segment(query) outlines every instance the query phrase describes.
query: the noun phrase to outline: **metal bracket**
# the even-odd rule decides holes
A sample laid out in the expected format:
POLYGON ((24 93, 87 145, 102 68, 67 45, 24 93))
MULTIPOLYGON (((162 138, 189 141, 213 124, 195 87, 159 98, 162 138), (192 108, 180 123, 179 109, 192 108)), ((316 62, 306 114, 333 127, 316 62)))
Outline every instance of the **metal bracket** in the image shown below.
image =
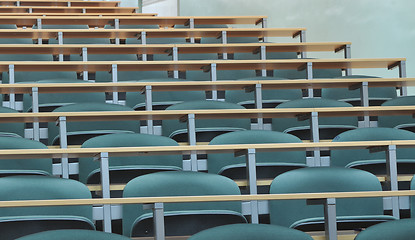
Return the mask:
MULTIPOLYGON (((34 113, 38 113, 39 111, 39 97, 38 92, 39 94, 38 87, 32 87, 32 112, 34 113)), ((39 141, 40 139, 40 128, 39 123, 38 121, 34 121, 33 124, 33 138, 35 141, 39 141)))

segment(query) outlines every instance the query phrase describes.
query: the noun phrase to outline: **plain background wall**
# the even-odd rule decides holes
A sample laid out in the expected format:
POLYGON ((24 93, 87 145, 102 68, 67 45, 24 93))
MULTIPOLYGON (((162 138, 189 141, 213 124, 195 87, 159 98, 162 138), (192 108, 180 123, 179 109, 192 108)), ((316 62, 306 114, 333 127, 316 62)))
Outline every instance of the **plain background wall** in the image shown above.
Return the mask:
MULTIPOLYGON (((221 16, 264 15, 268 16, 268 27, 278 28, 283 27, 307 27, 307 42, 338 41, 352 41, 352 58, 374 58, 403 57, 407 58, 407 77, 415 77, 415 16, 413 12, 415 8, 415 1, 411 0, 292 0, 259 0, 255 1, 249 0, 143 0, 144 10, 149 6, 163 5, 172 8, 177 7, 180 15, 185 16, 221 16)), ((374 75, 382 77, 398 77, 398 70, 373 69, 365 70, 354 69, 352 74, 361 74, 374 75)), ((344 53, 309 53, 308 57, 331 58, 342 58, 344 53)), ((298 39, 274 38, 270 41, 279 42, 298 42, 298 39)), ((158 11, 154 8, 161 16, 172 16, 175 14, 162 8, 158 11)), ((124 2, 136 2, 136 0, 124 0, 124 2)), ((411 88, 410 93, 415 95, 415 90, 411 88)))

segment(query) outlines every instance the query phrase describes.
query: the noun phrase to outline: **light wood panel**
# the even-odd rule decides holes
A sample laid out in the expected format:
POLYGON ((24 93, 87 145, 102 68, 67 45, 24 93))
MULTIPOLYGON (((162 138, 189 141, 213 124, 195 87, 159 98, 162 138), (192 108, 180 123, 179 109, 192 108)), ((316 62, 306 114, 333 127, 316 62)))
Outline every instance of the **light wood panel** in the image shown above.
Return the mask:
POLYGON ((68 2, 72 6, 85 6, 106 7, 118 7, 120 2, 121 1, 94 1, 72 0, 56 0, 52 1, 42 0, 2 0, 4 1, 0 1, 0 6, 14 6, 18 4, 21 6, 68 6, 68 2))

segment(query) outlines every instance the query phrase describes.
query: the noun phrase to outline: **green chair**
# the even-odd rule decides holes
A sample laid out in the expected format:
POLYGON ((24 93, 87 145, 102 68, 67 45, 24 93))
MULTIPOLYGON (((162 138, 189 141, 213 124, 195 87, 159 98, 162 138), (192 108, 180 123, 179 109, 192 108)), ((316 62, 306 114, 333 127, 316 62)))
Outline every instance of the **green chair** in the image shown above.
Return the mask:
MULTIPOLYGON (((37 159, 4 159, 0 160, 0 177, 12 175, 52 175, 52 159, 44 158, 37 159)), ((47 149, 47 146, 40 142, 27 139, 19 137, 8 137, 0 136, 0 149, 47 149)))
MULTIPOLYGON (((184 101, 205 100, 205 92, 201 91, 152 91, 152 104, 153 110, 163 110, 167 107, 184 101)), ((126 105, 136 110, 145 110, 145 94, 138 92, 127 92, 126 105)), ((164 78, 160 79, 151 79, 141 80, 138 82, 165 82, 178 81, 182 81, 185 79, 164 78)))
MULTIPOLYGON (((349 130, 357 128, 358 121, 357 117, 319 117, 318 121, 319 125, 320 139, 331 139, 340 133, 349 130)), ((272 120, 272 130, 292 134, 306 141, 310 139, 310 120, 300 121, 295 118, 281 118, 275 119, 272 120)), ((277 109, 288 108, 316 108, 339 107, 352 107, 352 105, 347 103, 329 99, 315 98, 309 98, 305 99, 299 99, 286 102, 280 104, 276 107, 277 109)))
POLYGON ((131 239, 121 235, 97 231, 76 229, 70 229, 68 230, 57 230, 47 231, 26 236, 22 237, 16 240, 129 240, 131 239))
MULTIPOLYGON (((240 195, 239 189, 235 182, 225 177, 219 175, 197 172, 174 171, 170 172, 160 172, 144 175, 136 178, 132 180, 124 187, 123 198, 136 197, 156 197, 179 196, 227 195, 240 195)), ((184 236, 194 234, 202 230, 221 225, 236 223, 246 223, 246 220, 241 213, 241 202, 199 202, 197 203, 164 203, 164 210, 165 232, 166 236, 184 236)), ((130 237, 148 237, 153 236, 153 215, 151 210, 143 210, 143 204, 130 204, 123 206, 123 235, 130 237)))
MULTIPOLYGON (((250 119, 195 119, 197 141, 207 142, 217 135, 229 132, 244 130, 250 129, 250 119)), ((180 103, 167 107, 166 110, 189 110, 222 109, 245 109, 241 106, 236 104, 219 101, 210 101, 207 100, 203 101, 191 101, 180 103)), ((179 142, 183 142, 187 141, 187 132, 188 134, 187 124, 179 121, 180 120, 164 120, 162 123, 162 135, 170 137, 179 142)))
MULTIPOLYGON (((41 93, 38 100, 39 104, 39 112, 50 112, 58 107, 70 104, 77 103, 82 103, 87 102, 89 103, 94 102, 101 103, 105 103, 105 94, 98 92, 93 92, 89 93, 50 93, 52 94, 45 93, 41 93)), ((85 83, 87 82, 82 80, 68 79, 52 79, 48 80, 41 80, 34 83, 42 83, 46 84, 51 83, 85 83)), ((26 112, 32 112, 32 96, 28 94, 24 94, 23 101, 23 110, 26 112)))
MULTIPOLYGON (((23 122, 16 122, 14 123, 1 123, 0 126, 0 136, 6 136, 19 137, 23 137, 24 135, 24 130, 25 126, 23 122)), ((19 112, 13 109, 5 107, 1 107, 0 105, 0 114, 3 113, 15 113, 15 114, 19 113, 19 112)))
MULTIPOLYGON (((377 175, 382 175, 386 174, 386 155, 384 151, 372 153, 367 149, 355 149, 353 150, 350 149, 346 150, 331 150, 331 158, 330 162, 331 166, 354 168, 365 170, 377 175)), ((415 140, 415 133, 400 129, 384 128, 378 127, 380 128, 360 128, 342 133, 337 136, 333 139, 333 142, 364 141, 400 140, 415 140)), ((415 149, 411 148, 398 148, 397 153, 398 173, 403 174, 415 174, 415 149)))
MULTIPOLYGON (((182 155, 151 155, 149 156, 117 157, 111 157, 109 162, 110 168, 110 177, 111 183, 126 183, 130 180, 138 176, 159 171, 174 171, 181 170, 182 166, 182 155)), ((177 142, 169 138, 155 135, 127 133, 120 133, 118 134, 112 134, 94 137, 86 141, 82 144, 81 148, 94 148, 117 147, 135 147, 158 146, 178 146, 177 142)), ((91 158, 79 158, 79 180, 84 183, 100 183, 100 164, 91 158)))
MULTIPOLYGON (((415 132, 415 122, 411 115, 404 115, 400 116, 379 116, 378 119, 378 126, 381 127, 387 127, 403 129, 415 132)), ((403 97, 398 97, 387 101, 382 104, 382 106, 410 106, 415 105, 415 96, 401 96, 403 97)))
MULTIPOLYGON (((262 179, 269 178, 273 178, 282 173, 294 169, 306 167, 306 158, 305 151, 283 151, 281 152, 260 152, 256 153, 257 173, 257 177, 262 179)), ((292 135, 273 131, 247 130, 227 133, 217 136, 210 141, 209 145, 240 144, 274 143, 298 143, 302 142, 300 139, 292 135)), ((208 172, 223 175, 232 179, 246 179, 246 163, 245 156, 235 157, 234 154, 217 154, 213 153, 208 155, 208 172)))
POLYGON ((391 221, 382 223, 372 226, 361 232, 356 236, 355 240, 404 240, 413 239, 415 235, 415 219, 403 219, 399 220, 391 221))
MULTIPOLYGON (((92 218, 92 205, 85 205, 81 206, 60 206, 38 207, 13 207, 0 209, 0 222, 1 240, 15 239, 27 235, 48 230, 65 229, 87 229, 94 230, 95 228, 92 218)), ((12 176, 8 177, 0 178, 0 201, 27 200, 42 200, 65 199, 91 199, 91 194, 88 188, 84 185, 74 180, 43 176, 12 176)))
MULTIPOLYGON (((273 89, 271 90, 262 90, 262 100, 264 108, 274 108, 278 105, 284 102, 291 100, 302 99, 302 91, 299 89, 273 89)), ((255 103, 254 101, 255 97, 255 93, 254 91, 246 93, 245 91, 239 90, 228 90, 226 92, 225 99, 227 102, 236 103, 250 109, 255 108, 255 103)), ((238 79, 240 80, 288 80, 286 79, 270 77, 256 77, 252 78, 238 79)))
MULTIPOLYGON (((362 106, 361 102, 360 89, 352 90, 345 88, 329 88, 325 89, 322 89, 322 97, 324 98, 338 100, 347 102, 355 106, 362 106)), ((383 102, 397 97, 396 88, 392 87, 370 87, 369 90, 369 99, 370 105, 378 106, 382 104, 383 102)), ((344 79, 365 78, 378 78, 373 76, 359 75, 351 75, 349 76, 337 77, 337 79, 344 79)), ((336 81, 335 79, 332 81, 336 81)))
MULTIPOLYGON (((92 137, 101 135, 114 133, 137 132, 139 131, 139 121, 97 121, 73 122, 67 121, 67 130, 68 144, 80 145, 86 140, 92 137)), ((76 103, 57 108, 52 112, 82 112, 105 111, 134 111, 131 108, 117 104, 95 103, 76 103)), ((59 127, 54 123, 48 123, 49 139, 49 145, 56 145, 60 143, 59 134, 59 127)))
POLYGON ((288 240, 286 239, 295 240, 312 240, 313 238, 309 235, 303 232, 285 227, 275 225, 259 224, 229 224, 231 225, 220 226, 202 231, 188 238, 188 240, 232 240, 236 239, 243 240, 288 240))
MULTIPOLYGON (((348 192, 371 191, 381 191, 381 185, 376 176, 368 172, 356 169, 328 167, 314 167, 312 168, 304 168, 290 171, 277 176, 273 181, 270 188, 270 194, 310 193, 329 192, 348 192)), ((320 230, 324 230, 324 209, 323 205, 307 205, 306 200, 278 200, 269 202, 270 216, 270 220, 271 224, 283 226, 298 229, 305 231, 320 230)), ((396 219, 394 217, 383 215, 383 198, 347 198, 345 199, 336 199, 337 228, 340 230, 355 229, 366 227, 377 223, 396 219)))

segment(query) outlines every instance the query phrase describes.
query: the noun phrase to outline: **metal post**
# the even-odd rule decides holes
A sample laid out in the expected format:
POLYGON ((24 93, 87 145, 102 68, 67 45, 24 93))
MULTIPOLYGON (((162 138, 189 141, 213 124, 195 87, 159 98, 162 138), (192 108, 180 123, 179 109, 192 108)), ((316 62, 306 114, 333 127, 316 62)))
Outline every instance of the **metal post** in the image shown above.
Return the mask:
POLYGON ((325 229, 326 239, 331 240, 337 240, 337 230, 336 211, 336 199, 332 198, 329 198, 325 200, 324 209, 325 225, 325 229))
MULTIPOLYGON (((267 59, 266 56, 266 46, 261 46, 260 51, 260 56, 261 60, 265 60, 267 59)), ((266 69, 262 69, 261 72, 262 77, 266 77, 267 75, 267 71, 266 69)))
POLYGON ((31 6, 28 10, 29 13, 33 13, 33 10, 31 6))
MULTIPOLYGON (((213 82, 217 81, 217 65, 216 63, 212 63, 211 66, 210 70, 211 72, 211 81, 213 82)), ((217 100, 218 98, 217 94, 217 90, 212 90, 212 100, 217 100)))
POLYGON ((16 6, 20 7, 18 6, 20 6, 20 1, 16 1, 16 6))
MULTIPOLYGON (((222 44, 227 44, 227 31, 222 31, 222 44)), ((228 59, 228 55, 227 52, 224 52, 222 53, 223 59, 228 59)))
MULTIPOLYGON (((267 28, 267 18, 263 18, 262 21, 262 28, 267 28)), ((267 42, 268 40, 268 38, 267 37, 263 37, 263 42, 267 42)))
POLYGON ((120 23, 119 19, 115 18, 117 19, 114 19, 114 28, 116 29, 120 29, 120 23))
MULTIPOLYGON (((109 164, 109 156, 107 152, 102 152, 99 157, 100 161, 101 184, 102 188, 102 196, 105 200, 110 198, 110 185, 109 164)), ((111 221, 111 205, 107 204, 103 204, 103 225, 104 231, 110 233, 112 232, 111 221)))
MULTIPOLYGON (((255 84, 255 105, 256 109, 262 109, 263 105, 262 98, 262 84, 255 84)), ((259 116, 257 119, 258 129, 263 130, 264 130, 264 127, 263 118, 259 118, 259 116)))
MULTIPOLYGON (((300 41, 301 43, 306 42, 306 32, 305 30, 301 30, 300 35, 300 41)), ((307 58, 307 56, 306 52, 301 52, 301 58, 307 58)))
MULTIPOLYGON (((42 21, 39 17, 37 20, 37 25, 38 29, 42 29, 42 21)), ((42 38, 38 38, 38 44, 41 45, 42 43, 42 38)))
MULTIPOLYGON (((406 61, 402 60, 404 61, 400 61, 399 66, 399 77, 401 78, 405 78, 407 77, 406 70, 406 61)), ((406 96, 408 95, 407 88, 408 87, 402 87, 401 86, 400 91, 401 96, 406 96)))
POLYGON ((165 239, 165 235, 164 216, 164 208, 163 203, 154 203, 153 212, 153 218, 154 230, 154 234, 155 240, 163 240, 165 239))
POLYGON ((58 32, 58 43, 59 45, 63 45, 63 32, 58 32))
MULTIPOLYGON (((190 29, 194 29, 195 28, 194 19, 195 18, 190 18, 189 21, 189 27, 190 29)), ((190 43, 195 43, 195 38, 193 37, 190 38, 190 43)))
MULTIPOLYGON (((34 113, 38 113, 39 111, 39 100, 38 91, 38 87, 32 87, 32 112, 34 113)), ((39 123, 38 121, 34 121, 33 124, 33 138, 35 141, 39 141, 40 139, 40 128, 39 123)))
MULTIPOLYGON (((118 76, 117 69, 117 64, 112 64, 112 82, 114 83, 118 82, 118 78, 117 74, 118 76)), ((113 102, 114 104, 118 104, 119 103, 118 100, 118 92, 113 92, 113 102)))
MULTIPOLYGON (((256 163, 256 153, 255 149, 248 149, 246 156, 246 165, 247 177, 249 188, 250 195, 257 195, 257 184, 256 163)), ((259 222, 258 203, 258 201, 251 201, 251 223, 256 224, 260 223, 259 222)))
MULTIPOLYGON (((366 107, 370 106, 369 105, 369 97, 368 86, 368 82, 362 82, 362 85, 360 90, 361 98, 361 106, 366 107)), ((363 127, 370 127, 370 117, 366 114, 362 117, 364 118, 363 123, 363 127)))
MULTIPOLYGON (((307 62, 306 65, 306 72, 307 78, 308 80, 312 80, 313 78, 313 66, 312 62, 307 62)), ((309 87, 308 90, 308 98, 313 98, 314 96, 314 91, 312 87, 309 87)))
MULTIPOLYGON (((178 61, 178 49, 177 47, 173 47, 172 50, 172 57, 173 61, 178 61)), ((179 72, 178 70, 174 70, 174 78, 177 78, 175 79, 179 78, 179 72)))
MULTIPOLYGON (((397 145, 389 145, 386 152, 386 167, 387 173, 386 182, 386 186, 388 186, 390 191, 397 191, 398 189, 397 167, 396 146, 397 145)), ((392 212, 393 216, 399 219, 400 218, 399 205, 399 197, 392 197, 392 212)))
POLYGON ((72 2, 68 1, 67 6, 70 7, 71 7, 71 3, 72 2))
MULTIPOLYGON (((344 49, 345 60, 346 59, 350 59, 351 57, 351 45, 349 44, 347 44, 344 49)), ((347 68, 345 71, 345 75, 348 76, 352 75, 352 70, 351 68, 347 68)))
MULTIPOLYGON (((15 82, 15 68, 14 64, 10 64, 9 67, 9 84, 14 84, 15 82)), ((10 108, 15 109, 16 109, 16 106, 15 93, 10 93, 9 96, 9 100, 10 108)))
POLYGON ((87 47, 83 47, 82 50, 82 60, 83 62, 87 62, 88 60, 88 58, 87 47))
MULTIPOLYGON (((145 101, 146 111, 152 111, 152 86, 149 85, 145 87, 145 101)), ((147 119, 147 134, 154 134, 153 125, 153 120, 149 119, 148 121, 147 119)))
MULTIPOLYGON (((320 141, 319 134, 319 129, 318 114, 317 112, 313 112, 311 113, 310 124, 310 130, 311 138, 312 142, 318 142, 320 141)), ((313 150, 314 156, 314 160, 315 166, 322 166, 322 164, 320 154, 320 150, 321 149, 317 148, 313 150)))
MULTIPOLYGON (((196 136, 196 131, 195 114, 188 114, 187 116, 188 136, 189 145, 191 146, 195 146, 197 141, 196 136)), ((191 171, 196 171, 198 170, 197 163, 197 156, 196 152, 192 151, 190 155, 191 165, 191 171)))
POLYGON ((86 9, 84 7, 82 10, 83 15, 84 14, 86 13, 86 9))
MULTIPOLYGON (((65 149, 68 148, 67 139, 67 132, 66 117, 64 116, 62 116, 58 118, 58 122, 60 133, 60 144, 61 148, 65 149)), ((67 157, 63 157, 61 158, 62 170, 62 178, 69 178, 69 164, 68 159, 67 157)))
MULTIPOLYGON (((146 45, 147 44, 146 41, 147 41, 146 37, 146 33, 147 32, 143 31, 141 33, 141 39, 142 45, 146 45)), ((142 61, 147 61, 147 54, 142 54, 142 61)))

